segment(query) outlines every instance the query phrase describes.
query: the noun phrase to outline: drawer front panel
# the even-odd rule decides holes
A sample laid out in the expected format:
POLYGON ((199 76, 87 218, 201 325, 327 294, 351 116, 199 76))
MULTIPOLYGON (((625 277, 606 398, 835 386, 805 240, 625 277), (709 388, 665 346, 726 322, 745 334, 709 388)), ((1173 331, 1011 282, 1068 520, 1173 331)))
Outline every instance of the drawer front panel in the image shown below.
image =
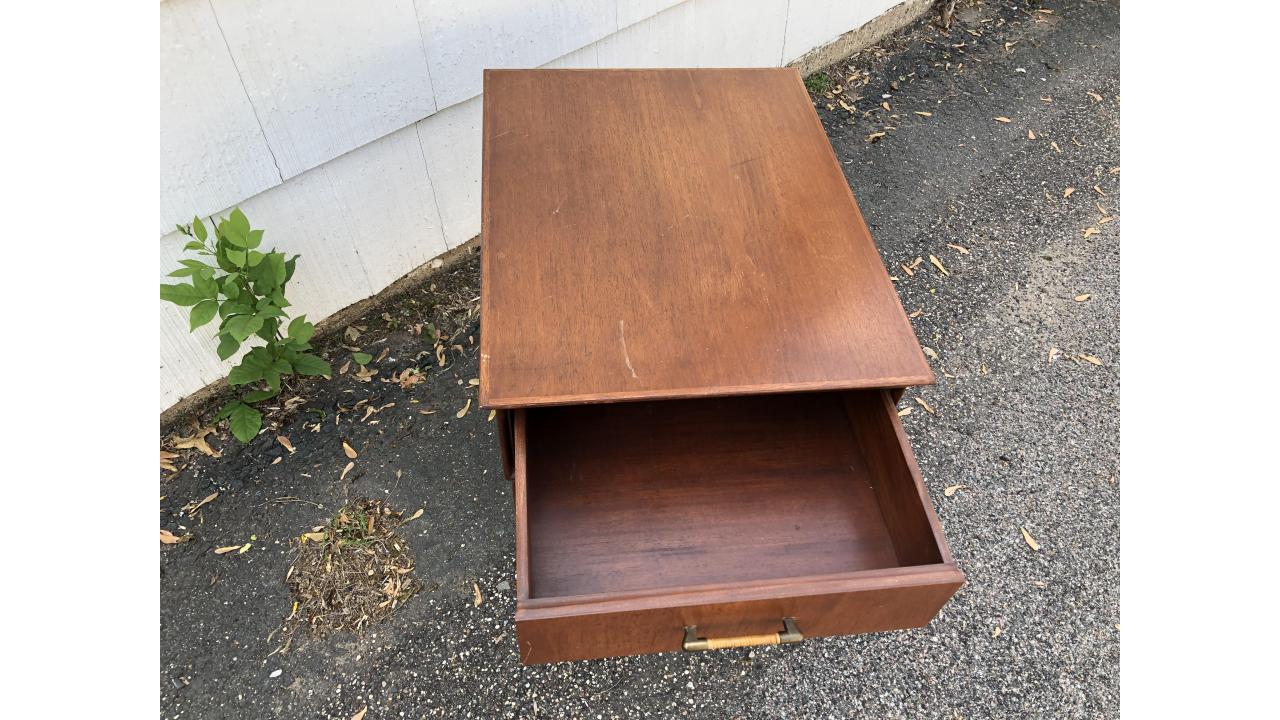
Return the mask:
POLYGON ((838 592, 818 592, 766 599, 673 606, 644 607, 611 612, 556 615, 557 609, 517 611, 517 629, 522 662, 529 664, 675 651, 681 650, 685 626, 697 626, 699 637, 718 638, 774 633, 783 629, 782 618, 791 617, 805 638, 903 629, 926 626, 962 583, 962 575, 949 566, 918 583, 838 592))

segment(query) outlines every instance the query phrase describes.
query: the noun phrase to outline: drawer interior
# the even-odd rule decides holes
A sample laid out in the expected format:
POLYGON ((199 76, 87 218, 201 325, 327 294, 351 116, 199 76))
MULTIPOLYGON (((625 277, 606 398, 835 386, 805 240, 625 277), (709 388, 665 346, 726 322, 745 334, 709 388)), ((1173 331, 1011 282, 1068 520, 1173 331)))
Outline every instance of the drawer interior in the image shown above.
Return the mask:
POLYGON ((887 390, 866 390, 534 408, 523 411, 524 474, 525 530, 528 598, 556 598, 828 575, 944 562, 944 543, 934 531, 906 440, 887 390))

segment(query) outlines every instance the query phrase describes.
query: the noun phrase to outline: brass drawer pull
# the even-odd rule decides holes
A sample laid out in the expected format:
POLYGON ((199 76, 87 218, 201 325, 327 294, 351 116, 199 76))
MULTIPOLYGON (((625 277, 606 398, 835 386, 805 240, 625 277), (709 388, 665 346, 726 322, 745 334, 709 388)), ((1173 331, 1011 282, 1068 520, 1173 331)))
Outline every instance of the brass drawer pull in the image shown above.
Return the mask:
POLYGON ((749 635, 725 638, 702 639, 697 637, 697 626, 686 626, 683 647, 684 651, 703 651, 730 648, 797 643, 803 640, 803 636, 796 626, 794 618, 783 618, 784 631, 773 633, 757 635, 749 635))

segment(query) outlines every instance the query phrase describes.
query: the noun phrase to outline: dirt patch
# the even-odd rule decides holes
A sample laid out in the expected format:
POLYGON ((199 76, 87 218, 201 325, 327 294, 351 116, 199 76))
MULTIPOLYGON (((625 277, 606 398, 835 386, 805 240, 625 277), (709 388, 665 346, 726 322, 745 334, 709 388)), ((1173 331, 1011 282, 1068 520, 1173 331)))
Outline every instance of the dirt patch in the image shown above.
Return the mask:
POLYGON ((362 498, 340 508, 324 526, 317 526, 299 536, 296 559, 289 569, 285 580, 294 599, 293 612, 285 621, 281 652, 287 652, 296 631, 304 628, 319 637, 337 632, 359 633, 385 619, 402 604, 422 589, 422 583, 413 577, 414 559, 407 553, 405 541, 395 532, 401 525, 421 515, 421 511, 407 519, 382 501, 362 498))

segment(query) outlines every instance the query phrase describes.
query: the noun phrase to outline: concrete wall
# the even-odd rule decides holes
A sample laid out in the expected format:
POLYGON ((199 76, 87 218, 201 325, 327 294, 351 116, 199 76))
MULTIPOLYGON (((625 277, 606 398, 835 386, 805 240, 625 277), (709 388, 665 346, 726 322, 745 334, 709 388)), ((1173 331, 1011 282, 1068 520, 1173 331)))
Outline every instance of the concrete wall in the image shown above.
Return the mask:
MULTIPOLYGON (((303 255, 289 290, 294 312, 316 320, 378 292, 414 268, 476 236, 480 227, 481 71, 487 67, 618 67, 781 66, 890 10, 897 0, 368 0, 168 0, 160 4, 161 109, 160 274, 173 270, 185 239, 172 230, 176 224, 242 207, 255 226, 266 228, 265 245, 303 255)), ((209 327, 188 334, 186 310, 161 303, 160 410, 223 376, 234 362, 219 363, 209 327)))

